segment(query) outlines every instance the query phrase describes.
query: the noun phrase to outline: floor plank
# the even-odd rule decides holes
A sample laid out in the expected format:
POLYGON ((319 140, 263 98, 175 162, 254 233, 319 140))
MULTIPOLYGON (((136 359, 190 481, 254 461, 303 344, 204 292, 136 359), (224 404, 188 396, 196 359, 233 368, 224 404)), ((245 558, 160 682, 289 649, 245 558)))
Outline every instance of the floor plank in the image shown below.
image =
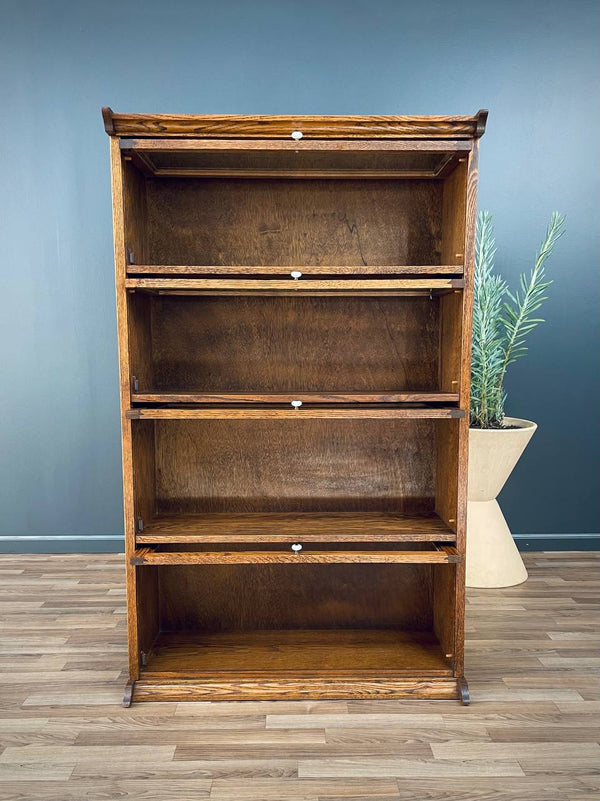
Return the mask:
POLYGON ((127 662, 123 556, 117 555, 4 555, 0 570, 0 801, 105 801, 112 798, 158 801, 173 797, 181 801, 409 801, 600 801, 600 613, 600 554, 585 553, 525 554, 531 578, 521 586, 499 590, 468 590, 466 668, 472 699, 470 708, 450 701, 405 700, 244 702, 139 704, 124 710, 121 704, 127 662))

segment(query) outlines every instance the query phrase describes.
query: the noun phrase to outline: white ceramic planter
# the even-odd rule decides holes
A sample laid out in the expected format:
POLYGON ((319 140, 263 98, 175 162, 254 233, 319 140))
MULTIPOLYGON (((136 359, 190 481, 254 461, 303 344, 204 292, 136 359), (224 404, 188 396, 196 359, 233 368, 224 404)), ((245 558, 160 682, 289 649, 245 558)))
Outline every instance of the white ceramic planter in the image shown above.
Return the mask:
POLYGON ((494 588, 513 586, 521 583, 527 579, 527 571, 496 499, 538 426, 531 421, 506 417, 505 425, 518 427, 503 429, 469 429, 469 452, 466 569, 466 584, 471 587, 494 588))

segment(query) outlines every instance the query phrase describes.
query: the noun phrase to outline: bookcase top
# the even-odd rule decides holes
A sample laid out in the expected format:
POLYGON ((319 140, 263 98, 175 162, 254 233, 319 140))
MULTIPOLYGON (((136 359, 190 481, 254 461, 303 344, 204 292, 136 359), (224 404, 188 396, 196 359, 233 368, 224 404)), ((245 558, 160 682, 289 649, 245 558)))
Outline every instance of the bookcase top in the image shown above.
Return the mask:
POLYGON ((108 107, 103 107, 102 112, 106 133, 112 136, 129 137, 149 137, 230 138, 288 138, 294 133, 302 133, 302 138, 327 139, 464 139, 478 138, 484 134, 488 111, 482 109, 472 116, 322 116, 300 115, 189 115, 151 114, 116 114, 108 107))

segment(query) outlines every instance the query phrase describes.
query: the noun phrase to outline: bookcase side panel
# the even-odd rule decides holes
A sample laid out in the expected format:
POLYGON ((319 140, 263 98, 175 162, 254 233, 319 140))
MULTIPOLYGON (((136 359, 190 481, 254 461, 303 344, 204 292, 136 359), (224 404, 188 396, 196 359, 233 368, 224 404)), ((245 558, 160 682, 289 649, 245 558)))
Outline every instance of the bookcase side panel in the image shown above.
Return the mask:
POLYGON ((136 680, 139 675, 139 657, 136 571, 129 561, 135 550, 134 490, 133 467, 132 423, 124 416, 130 405, 129 320, 125 284, 127 259, 126 250, 125 210, 130 196, 124 185, 123 166, 118 138, 110 137, 111 174, 115 273, 120 395, 122 448, 124 523, 126 574, 127 617, 130 680, 136 680))
POLYGON ((435 433, 436 451, 436 474, 435 511, 452 531, 456 532, 458 526, 459 463, 460 420, 450 420, 448 421, 437 421, 435 433))
POLYGON ((445 658, 449 659, 454 669, 455 675, 462 675, 462 647, 459 648, 459 655, 458 664, 461 672, 456 672, 457 662, 457 628, 456 624, 457 602, 457 564, 438 565, 433 572, 433 628, 442 649, 445 658))
POLYGON ((463 317, 461 351, 461 398, 460 405, 466 414, 459 422, 458 485, 457 512, 457 550, 464 558, 456 567, 456 653, 455 664, 456 674, 460 676, 464 674, 465 600, 465 572, 467 496, 470 394, 473 298, 473 291, 475 264, 478 167, 479 142, 474 140, 473 149, 468 157, 467 196, 465 215, 465 253, 464 268, 465 286, 463 292, 463 317))
POLYGON ((460 408, 464 410, 465 416, 459 422, 458 481, 457 516, 457 549, 464 554, 465 550, 466 527, 467 490, 469 433, 471 361, 473 316, 473 290, 475 266, 475 254, 478 170, 478 142, 475 140, 473 149, 468 157, 467 192, 465 212, 465 261, 464 274, 465 284, 462 294, 461 376, 460 383, 460 408))
POLYGON ((441 258, 443 264, 454 265, 462 265, 465 257, 465 235, 467 191, 468 155, 466 154, 460 160, 453 172, 444 180, 443 187, 442 214, 442 235, 441 258))
POLYGON ((441 392, 460 393, 462 389, 461 383, 462 377, 461 361, 462 345, 462 325, 464 298, 461 289, 439 296, 440 311, 439 316, 439 349, 438 372, 438 387, 441 392))
POLYGON ((148 294, 135 292, 127 294, 129 365, 130 375, 128 376, 130 389, 135 392, 150 388, 155 385, 155 369, 152 344, 152 296, 148 294))
POLYGON ((127 157, 122 157, 121 161, 123 178, 124 200, 124 239, 126 260, 127 264, 145 264, 149 257, 148 243, 147 180, 144 176, 132 163, 127 157))

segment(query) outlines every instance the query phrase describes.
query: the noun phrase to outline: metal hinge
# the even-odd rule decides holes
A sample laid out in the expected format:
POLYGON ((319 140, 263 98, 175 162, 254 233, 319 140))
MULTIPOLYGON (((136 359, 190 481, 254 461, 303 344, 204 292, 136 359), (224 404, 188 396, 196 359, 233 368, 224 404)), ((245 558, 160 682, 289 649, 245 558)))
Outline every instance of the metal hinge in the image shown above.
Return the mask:
POLYGON ((129 249, 128 248, 127 255, 128 262, 131 266, 135 263, 134 258, 134 254, 133 250, 129 249))
POLYGON ((144 651, 140 651, 140 657, 141 665, 144 667, 148 666, 147 665, 147 655, 144 651))
POLYGON ((137 377, 136 376, 132 376, 132 387, 134 392, 137 392, 139 389, 139 382, 137 377))
POLYGON ((142 518, 138 518, 137 521, 137 528, 139 532, 142 532, 144 528, 143 520, 142 518))

